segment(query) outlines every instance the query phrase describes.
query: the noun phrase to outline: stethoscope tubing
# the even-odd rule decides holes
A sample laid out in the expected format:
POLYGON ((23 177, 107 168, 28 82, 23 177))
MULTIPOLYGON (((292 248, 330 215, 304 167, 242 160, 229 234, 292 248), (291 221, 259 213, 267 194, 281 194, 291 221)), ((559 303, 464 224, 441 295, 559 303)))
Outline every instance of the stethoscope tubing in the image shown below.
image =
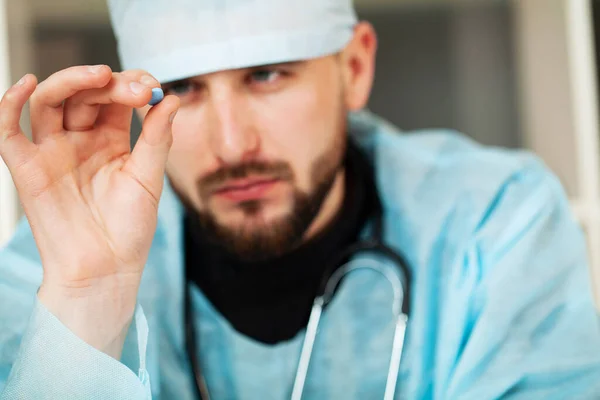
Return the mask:
POLYGON ((399 277, 388 264, 375 262, 371 260, 362 260, 345 264, 336 270, 325 285, 324 293, 316 298, 312 307, 302 348, 292 391, 291 400, 301 400, 315 343, 317 337, 319 325, 324 308, 332 298, 335 290, 343 277, 352 272, 363 269, 371 270, 379 273, 385 277, 392 287, 393 293, 393 299, 392 312, 396 319, 393 343, 384 396, 384 400, 393 400, 396 387, 408 319, 408 315, 402 311, 406 293, 404 289, 408 284, 403 283, 404 277, 399 277))
MULTIPOLYGON (((325 271, 312 307, 302 348, 291 396, 292 400, 300 400, 306 383, 306 379, 320 320, 323 312, 331 300, 342 279, 347 273, 363 268, 375 270, 383 274, 391 284, 394 292, 393 312, 396 317, 396 324, 392 351, 386 384, 384 400, 390 400, 394 398, 408 320, 410 314, 411 280, 411 273, 408 264, 402 255, 383 243, 382 222, 381 210, 378 204, 372 238, 358 242, 350 246, 337 257, 325 271), (390 271, 391 267, 388 263, 375 263, 379 266, 372 265, 349 267, 347 261, 362 253, 377 253, 384 256, 398 268, 400 276, 390 271)), ((192 310, 191 291, 188 283, 184 281, 185 323, 185 344, 194 377, 197 397, 202 400, 211 400, 208 388, 200 367, 197 355, 196 332, 192 310)))

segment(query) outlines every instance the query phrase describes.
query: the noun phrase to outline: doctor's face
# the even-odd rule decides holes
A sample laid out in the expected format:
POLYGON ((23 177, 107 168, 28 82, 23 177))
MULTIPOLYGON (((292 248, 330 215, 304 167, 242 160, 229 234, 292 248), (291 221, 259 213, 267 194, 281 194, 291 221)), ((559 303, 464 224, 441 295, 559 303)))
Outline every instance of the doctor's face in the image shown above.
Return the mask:
MULTIPOLYGON (((369 52, 364 49, 353 49, 351 43, 343 53, 318 59, 252 68, 217 72, 163 85, 166 94, 177 95, 182 104, 173 126, 174 141, 166 170, 172 185, 187 206, 196 211, 206 235, 243 259, 252 260, 271 257, 288 251, 325 224, 334 216, 340 206, 344 191, 343 166, 347 131, 346 121, 348 111, 364 107, 370 89, 369 52)), ((364 25, 362 36, 374 35, 369 25, 364 25)))

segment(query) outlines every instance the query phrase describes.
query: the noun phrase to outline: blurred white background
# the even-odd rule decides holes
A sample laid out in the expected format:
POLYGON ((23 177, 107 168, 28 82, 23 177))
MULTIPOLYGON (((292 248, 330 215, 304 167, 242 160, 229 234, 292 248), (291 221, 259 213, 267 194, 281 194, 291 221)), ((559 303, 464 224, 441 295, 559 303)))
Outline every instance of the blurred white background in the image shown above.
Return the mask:
MULTIPOLYGON (((539 154, 560 178, 568 193, 574 212, 588 236, 596 293, 600 293, 600 172, 598 136, 597 67, 596 35, 600 28, 600 18, 595 17, 600 0, 356 0, 360 15, 374 24, 379 34, 380 44, 376 82, 370 108, 406 130, 439 127, 457 129, 484 144, 529 149, 539 154)), ((0 0, 0 93, 27 72, 33 72, 41 79, 62 68, 77 64, 107 64, 119 70, 115 41, 110 28, 105 0, 0 0)), ((21 213, 10 177, 4 166, 0 164, 0 245, 9 238, 21 213)), ((28 131, 27 118, 23 118, 23 128, 28 131)), ((133 131, 139 131, 137 120, 133 131)))

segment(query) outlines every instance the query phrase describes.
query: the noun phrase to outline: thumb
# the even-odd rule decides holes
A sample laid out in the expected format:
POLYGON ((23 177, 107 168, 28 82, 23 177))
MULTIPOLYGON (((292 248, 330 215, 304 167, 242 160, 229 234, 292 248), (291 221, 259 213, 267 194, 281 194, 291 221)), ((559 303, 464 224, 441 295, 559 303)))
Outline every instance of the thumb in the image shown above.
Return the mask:
POLYGON ((180 106, 180 101, 178 97, 174 96, 167 96, 160 104, 154 107, 149 111, 144 120, 141 134, 129 158, 121 170, 134 176, 137 181, 156 199, 160 198, 168 155, 173 141, 172 130, 172 126, 173 120, 180 106))

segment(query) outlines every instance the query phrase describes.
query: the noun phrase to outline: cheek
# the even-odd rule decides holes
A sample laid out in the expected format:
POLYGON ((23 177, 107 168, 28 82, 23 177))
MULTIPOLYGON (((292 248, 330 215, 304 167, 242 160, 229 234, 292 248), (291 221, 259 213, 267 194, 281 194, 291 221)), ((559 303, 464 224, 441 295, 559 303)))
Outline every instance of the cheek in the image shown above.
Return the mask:
POLYGON ((205 175, 210 167, 206 161, 211 159, 207 153, 207 146, 202 142, 203 136, 196 127, 199 126, 192 115, 187 114, 184 110, 180 110, 173 126, 173 143, 169 155, 167 166, 167 173, 169 177, 176 189, 192 202, 195 207, 201 207, 200 198, 197 192, 197 181, 201 176, 205 175))
POLYGON ((342 134, 340 123, 342 109, 339 88, 331 87, 320 88, 316 85, 298 85, 270 97, 268 101, 258 103, 260 110, 255 107, 254 113, 260 118, 262 148, 272 159, 283 160, 289 163, 295 174, 297 186, 304 191, 311 189, 312 179, 312 171, 314 160, 328 151, 342 134))

